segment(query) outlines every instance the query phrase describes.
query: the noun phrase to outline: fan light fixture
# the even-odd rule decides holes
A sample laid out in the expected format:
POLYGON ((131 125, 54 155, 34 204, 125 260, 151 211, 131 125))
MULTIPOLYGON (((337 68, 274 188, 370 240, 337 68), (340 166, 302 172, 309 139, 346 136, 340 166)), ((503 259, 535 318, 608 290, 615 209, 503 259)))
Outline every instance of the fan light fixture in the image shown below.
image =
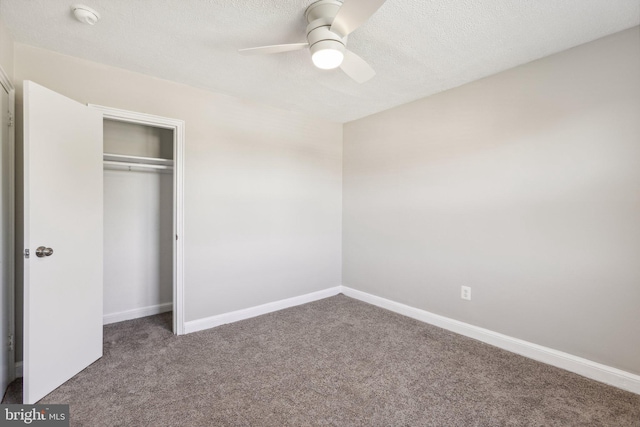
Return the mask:
POLYGON ((311 47, 312 60, 315 66, 318 68, 326 70, 334 69, 340 66, 344 59, 344 45, 338 42, 328 40, 326 41, 322 41, 317 43, 311 47))
POLYGON ((306 31, 306 42, 301 42, 240 49, 239 52, 244 55, 271 54, 309 49, 313 63, 318 69, 330 70, 340 67, 350 78, 359 83, 364 83, 375 76, 375 72, 372 67, 356 54, 346 48, 348 35, 362 25, 384 4, 386 0, 317 0, 305 9, 306 31))

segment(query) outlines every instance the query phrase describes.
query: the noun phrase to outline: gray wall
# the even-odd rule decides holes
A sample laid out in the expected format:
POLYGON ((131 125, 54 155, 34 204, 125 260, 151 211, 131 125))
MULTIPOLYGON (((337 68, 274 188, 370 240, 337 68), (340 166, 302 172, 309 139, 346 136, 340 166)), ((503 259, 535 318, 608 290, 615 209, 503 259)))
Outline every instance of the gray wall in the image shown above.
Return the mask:
MULTIPOLYGON (((21 81, 29 79, 82 103, 91 103, 186 120, 185 170, 185 320, 190 321, 338 286, 341 280, 342 125, 183 85, 19 44, 15 44, 15 78, 18 88, 18 111, 21 111, 21 81)), ((17 305, 20 310, 23 302, 20 298, 17 305)))
POLYGON ((346 286, 639 374, 640 370, 640 31, 637 27, 425 99, 344 125, 343 282, 346 286), (460 285, 472 287, 472 301, 460 299, 460 285))

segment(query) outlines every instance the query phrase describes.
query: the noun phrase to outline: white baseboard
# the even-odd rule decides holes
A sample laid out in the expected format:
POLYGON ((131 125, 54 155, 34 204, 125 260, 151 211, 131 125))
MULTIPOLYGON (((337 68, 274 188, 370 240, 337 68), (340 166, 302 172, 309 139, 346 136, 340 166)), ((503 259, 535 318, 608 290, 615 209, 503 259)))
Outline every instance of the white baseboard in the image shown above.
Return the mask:
POLYGON ((172 311, 173 307, 173 302, 150 306, 103 315, 103 324, 109 324, 123 321, 130 320, 162 313, 172 311))
POLYGON ((273 312, 337 295, 341 292, 341 287, 337 286, 332 288, 265 304, 201 319, 185 322, 185 333, 191 333, 242 320, 273 312))
MULTIPOLYGON (((185 323, 185 333, 195 332, 261 315, 326 298, 342 293, 348 296, 450 331, 481 341, 500 348, 583 376, 604 383, 635 393, 640 395, 640 375, 634 374, 563 352, 515 338, 496 332, 403 304, 344 286, 339 286, 296 297, 286 299, 185 323)), ((105 324, 156 314, 171 310, 171 303, 103 316, 105 324)), ((14 364, 16 377, 23 377, 23 362, 19 361, 14 364)))
POLYGON ((640 395, 640 376, 560 351, 532 343, 426 311, 344 286, 341 286, 341 291, 345 295, 389 310, 423 322, 428 323, 526 357, 573 372, 588 378, 602 382, 640 395))

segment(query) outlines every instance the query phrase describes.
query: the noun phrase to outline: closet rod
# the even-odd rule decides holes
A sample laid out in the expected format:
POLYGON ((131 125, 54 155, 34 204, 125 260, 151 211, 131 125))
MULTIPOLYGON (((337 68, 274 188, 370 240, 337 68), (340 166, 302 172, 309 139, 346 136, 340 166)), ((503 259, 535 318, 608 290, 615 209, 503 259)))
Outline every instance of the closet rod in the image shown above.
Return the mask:
POLYGON ((102 162, 106 166, 111 166, 120 169, 133 168, 131 167, 138 168, 146 169, 163 170, 173 170, 173 166, 165 165, 161 165, 140 163, 136 163, 115 161, 110 161, 106 160, 102 162))

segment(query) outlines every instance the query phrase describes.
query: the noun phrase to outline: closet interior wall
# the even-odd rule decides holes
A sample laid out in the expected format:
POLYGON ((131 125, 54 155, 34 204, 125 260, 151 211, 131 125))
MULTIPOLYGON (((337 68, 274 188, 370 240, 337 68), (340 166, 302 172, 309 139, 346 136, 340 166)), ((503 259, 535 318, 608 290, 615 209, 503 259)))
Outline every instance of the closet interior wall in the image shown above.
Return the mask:
POLYGON ((164 129, 112 120, 104 120, 104 151, 105 155, 104 184, 104 323, 111 323, 172 310, 173 282, 173 171, 172 166, 161 166, 170 162, 152 159, 173 159, 173 130, 164 129), (133 159, 118 160, 118 156, 135 156, 147 159, 141 162, 151 163, 151 166, 127 166, 141 163, 133 159))

